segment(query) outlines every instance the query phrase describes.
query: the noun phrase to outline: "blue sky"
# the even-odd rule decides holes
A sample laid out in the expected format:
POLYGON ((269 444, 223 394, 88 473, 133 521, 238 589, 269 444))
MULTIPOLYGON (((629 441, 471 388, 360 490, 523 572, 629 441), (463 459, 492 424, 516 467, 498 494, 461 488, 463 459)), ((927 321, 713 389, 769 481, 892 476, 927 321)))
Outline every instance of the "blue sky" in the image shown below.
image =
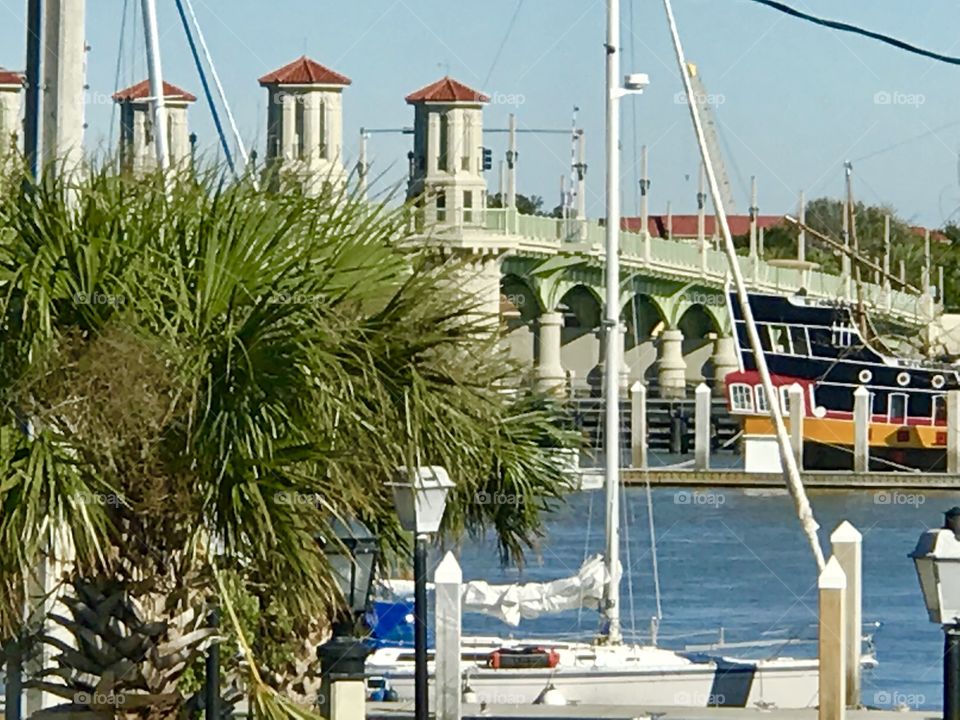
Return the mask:
MULTIPOLYGON (((870 40, 815 27, 745 0, 675 0, 675 11, 689 58, 697 63, 709 93, 716 95, 725 157, 740 213, 746 211, 750 175, 758 176, 761 212, 791 211, 801 188, 811 197, 842 193, 844 159, 853 159, 857 196, 870 203, 887 202, 913 222, 938 225, 960 206, 957 153, 960 148, 960 69, 910 55, 870 40)), ((580 106, 578 124, 586 130, 588 154, 588 207, 591 215, 602 214, 603 43, 605 4, 602 0, 524 0, 501 56, 492 64, 519 0, 468 2, 449 0, 193 0, 244 137, 262 152, 266 96, 255 79, 304 53, 354 79, 345 96, 345 152, 350 163, 355 159, 360 127, 400 127, 413 121, 403 96, 446 73, 497 98, 485 113, 487 127, 505 127, 510 112, 517 112, 520 127, 569 128, 573 105, 580 106)), ((650 145, 652 212, 663 212, 669 199, 677 213, 695 209, 697 155, 686 107, 675 100, 681 87, 660 0, 623 0, 624 69, 649 72, 652 84, 644 96, 624 100, 624 209, 635 212, 638 145, 650 145)), ((947 54, 960 54, 960 11, 952 0, 905 2, 901 0, 790 0, 799 9, 876 29, 947 54)), ((93 145, 107 143, 124 0, 88 0, 88 141, 93 145)), ((558 204, 560 175, 569 172, 570 148, 567 136, 524 136, 520 145, 519 189, 543 196, 548 207, 558 204)), ((200 86, 171 0, 159 0, 165 78, 200 96, 200 86)), ((0 0, 0 65, 21 69, 24 51, 24 0, 0 0)), ((377 135, 370 142, 370 157, 388 182, 402 180, 410 136, 377 135)), ((127 38, 121 66, 121 87, 145 77, 142 32, 131 35, 129 19, 140 3, 129 0, 127 38)), ((202 147, 212 150, 216 139, 207 110, 198 102, 190 119, 202 147)), ((505 137, 488 137, 497 159, 502 157, 505 137)), ((487 174, 495 192, 497 173, 487 174)))

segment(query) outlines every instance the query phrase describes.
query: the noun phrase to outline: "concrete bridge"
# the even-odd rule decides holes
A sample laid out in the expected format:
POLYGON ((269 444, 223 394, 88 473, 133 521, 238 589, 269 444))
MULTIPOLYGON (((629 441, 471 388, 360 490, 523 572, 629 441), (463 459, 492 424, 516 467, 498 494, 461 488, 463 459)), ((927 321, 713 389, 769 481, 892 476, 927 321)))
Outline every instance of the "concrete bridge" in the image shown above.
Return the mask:
MULTIPOLYGON (((600 322, 603 298, 604 228, 597 221, 520 215, 515 209, 486 209, 469 220, 450 216, 433 228, 432 241, 473 256, 477 292, 490 299, 499 290, 499 309, 504 340, 513 356, 530 365, 533 378, 544 386, 598 387, 603 364, 600 322)), ((724 289, 730 272, 726 255, 708 243, 658 238, 649 233, 622 231, 621 236, 621 309, 624 362, 622 387, 640 379, 657 385, 662 396, 682 396, 688 383, 720 379, 738 365, 724 289)), ((857 301, 851 278, 765 260, 755 255, 738 258, 750 289, 789 295, 804 289, 809 296, 857 301)), ((927 298, 891 289, 889 284, 865 283, 862 288, 863 301, 871 314, 915 329, 932 321, 937 307, 927 298)))

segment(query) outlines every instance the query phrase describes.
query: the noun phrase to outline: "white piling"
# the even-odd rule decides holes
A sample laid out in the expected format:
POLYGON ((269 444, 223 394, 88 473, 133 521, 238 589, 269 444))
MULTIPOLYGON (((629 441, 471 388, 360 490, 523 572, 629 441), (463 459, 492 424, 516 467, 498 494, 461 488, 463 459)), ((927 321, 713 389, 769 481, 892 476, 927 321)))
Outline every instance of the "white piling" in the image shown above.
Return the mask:
POLYGON ((846 625, 843 612, 845 601, 847 581, 843 571, 836 557, 831 557, 818 577, 819 602, 819 720, 844 720, 845 714, 846 694, 845 645, 846 625))
POLYGON ((460 667, 461 641, 461 593, 462 571, 453 553, 448 551, 435 571, 435 619, 436 635, 435 674, 436 720, 461 720, 461 671, 460 667))
POLYGON ((858 473, 866 473, 869 468, 869 438, 871 414, 870 401, 870 394, 866 388, 861 385, 854 392, 854 471, 858 473))
POLYGON ((860 667, 862 612, 862 535, 849 521, 843 521, 830 536, 833 555, 838 561, 846 579, 846 591, 844 601, 844 617, 846 648, 845 653, 845 685, 846 707, 857 708, 860 704, 860 667))
POLYGON ((802 386, 794 382, 788 389, 790 434, 791 446, 799 468, 803 470, 803 440, 805 407, 804 402, 804 391, 802 386))
POLYGON ((946 404, 947 424, 947 472, 951 474, 960 474, 960 390, 952 390, 947 392, 946 404))
POLYGON ((646 406, 647 390, 645 384, 637 380, 630 388, 631 434, 631 450, 632 466, 636 468, 646 468, 648 460, 647 451, 647 427, 646 406))
POLYGON ((702 471, 709 470, 709 465, 711 430, 711 411, 712 395, 711 390, 704 382, 697 386, 695 393, 695 469, 702 471))

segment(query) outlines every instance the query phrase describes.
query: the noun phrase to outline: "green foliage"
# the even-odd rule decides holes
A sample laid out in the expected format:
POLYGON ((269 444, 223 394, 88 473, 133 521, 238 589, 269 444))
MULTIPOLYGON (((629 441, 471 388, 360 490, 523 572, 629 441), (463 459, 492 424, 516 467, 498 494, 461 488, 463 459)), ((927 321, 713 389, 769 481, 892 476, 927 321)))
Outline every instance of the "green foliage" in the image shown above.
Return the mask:
POLYGON ((443 527, 449 537, 492 531, 504 557, 518 562, 537 539, 546 513, 570 486, 558 448, 577 446, 577 434, 560 427, 561 409, 543 397, 505 392, 516 369, 498 348, 488 319, 476 315, 475 300, 458 290, 465 267, 430 250, 411 248, 406 213, 337 193, 318 198, 258 193, 247 180, 228 185, 212 174, 168 184, 160 176, 136 180, 103 170, 69 189, 56 182, 11 187, 0 201, 0 575, 0 636, 14 633, 21 622, 22 587, 56 528, 64 528, 77 551, 77 573, 87 577, 114 576, 121 567, 145 577, 206 577, 193 599, 210 592, 209 549, 215 537, 222 565, 237 573, 236 604, 259 660, 282 671, 291 652, 279 637, 328 618, 340 599, 315 539, 338 516, 360 518, 378 532, 386 558, 409 557, 384 482, 416 451, 424 464, 444 464, 457 484, 443 527), (516 496, 512 507, 476 501, 481 492, 516 496))

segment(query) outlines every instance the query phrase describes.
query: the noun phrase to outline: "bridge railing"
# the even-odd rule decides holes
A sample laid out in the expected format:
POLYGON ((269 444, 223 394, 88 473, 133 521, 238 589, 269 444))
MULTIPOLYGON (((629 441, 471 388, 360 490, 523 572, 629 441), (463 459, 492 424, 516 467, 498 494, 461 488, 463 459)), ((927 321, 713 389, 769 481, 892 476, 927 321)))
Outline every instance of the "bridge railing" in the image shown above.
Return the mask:
MULTIPOLYGON (((643 267, 650 272, 677 276, 681 279, 697 279, 714 284, 722 284, 730 271, 725 253, 708 246, 701 247, 693 242, 667 239, 626 231, 620 231, 621 260, 628 267, 643 267)), ((564 249, 603 253, 605 229, 597 220, 563 219, 520 214, 514 209, 486 209, 485 226, 487 230, 536 240, 537 244, 556 243, 558 251, 564 249)), ((742 274, 751 288, 782 293, 795 292, 803 288, 812 296, 856 300, 853 283, 840 276, 820 271, 776 266, 754 257, 738 256, 742 274)), ((930 310, 921 297, 872 283, 862 283, 861 292, 865 303, 881 311, 911 319, 930 315, 930 310)))

